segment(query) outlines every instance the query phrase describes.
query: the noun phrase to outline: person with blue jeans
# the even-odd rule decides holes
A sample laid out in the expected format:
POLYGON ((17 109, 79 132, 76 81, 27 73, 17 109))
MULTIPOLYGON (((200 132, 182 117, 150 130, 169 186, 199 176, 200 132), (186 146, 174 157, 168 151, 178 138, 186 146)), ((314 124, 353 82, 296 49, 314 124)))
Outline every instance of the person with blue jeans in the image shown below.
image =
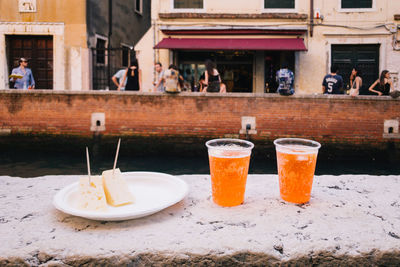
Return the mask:
POLYGON ((292 95, 294 94, 294 90, 293 86, 294 82, 294 75, 292 71, 288 69, 288 65, 287 63, 283 63, 281 69, 277 71, 276 76, 276 81, 277 81, 279 85, 277 91, 280 95, 292 95))
POLYGON ((11 77, 9 81, 14 82, 14 88, 17 89, 34 89, 35 87, 35 83, 31 69, 27 68, 28 64, 28 60, 25 58, 20 58, 19 62, 20 66, 16 68, 13 69, 11 75, 17 76, 21 76, 22 78, 11 77))

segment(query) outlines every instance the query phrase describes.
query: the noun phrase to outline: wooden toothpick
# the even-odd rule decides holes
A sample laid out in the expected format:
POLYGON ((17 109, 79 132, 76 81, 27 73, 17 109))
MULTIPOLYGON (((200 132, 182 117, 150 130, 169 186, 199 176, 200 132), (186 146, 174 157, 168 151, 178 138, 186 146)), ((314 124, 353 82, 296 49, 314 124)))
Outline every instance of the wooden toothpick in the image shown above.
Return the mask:
POLYGON ((91 178, 90 165, 89 156, 88 147, 86 147, 86 151, 87 163, 88 172, 89 182, 89 186, 91 183, 91 178))
POLYGON ((118 143, 117 147, 115 159, 113 167, 113 171, 112 173, 114 176, 114 172, 115 170, 118 157, 120 145, 121 139, 120 137, 118 143))

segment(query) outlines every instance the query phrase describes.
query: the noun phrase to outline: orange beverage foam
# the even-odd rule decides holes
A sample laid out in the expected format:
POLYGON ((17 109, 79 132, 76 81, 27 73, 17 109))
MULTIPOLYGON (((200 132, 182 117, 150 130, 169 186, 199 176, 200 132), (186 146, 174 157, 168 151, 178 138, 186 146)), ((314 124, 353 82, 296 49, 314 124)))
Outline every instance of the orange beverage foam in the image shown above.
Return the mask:
POLYGON ((212 187, 212 195, 214 203, 219 204, 217 205, 228 207, 240 205, 244 202, 245 189, 250 159, 250 151, 245 153, 236 151, 220 151, 217 155, 210 152, 209 158, 212 187))
POLYGON ((316 165, 317 151, 306 151, 306 146, 296 145, 287 146, 292 149, 292 152, 276 150, 280 190, 280 195, 283 200, 294 203, 307 203, 310 199, 314 174, 316 165))

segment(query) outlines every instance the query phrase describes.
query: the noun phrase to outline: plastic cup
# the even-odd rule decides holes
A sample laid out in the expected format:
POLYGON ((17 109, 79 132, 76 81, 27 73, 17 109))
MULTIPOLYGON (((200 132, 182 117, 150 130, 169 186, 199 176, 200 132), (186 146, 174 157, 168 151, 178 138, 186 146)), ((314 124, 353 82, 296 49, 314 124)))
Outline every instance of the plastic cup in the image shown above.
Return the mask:
POLYGON ((240 205, 244 202, 245 189, 250 159, 251 151, 254 146, 254 144, 248 141, 237 139, 216 139, 205 142, 208 150, 212 189, 212 198, 214 203, 221 206, 228 207, 240 205))
POLYGON ((318 151, 321 146, 320 143, 311 140, 295 138, 281 138, 274 141, 276 150, 279 181, 280 193, 281 198, 285 201, 300 204, 308 202, 310 200, 314 174, 315 170, 318 151))

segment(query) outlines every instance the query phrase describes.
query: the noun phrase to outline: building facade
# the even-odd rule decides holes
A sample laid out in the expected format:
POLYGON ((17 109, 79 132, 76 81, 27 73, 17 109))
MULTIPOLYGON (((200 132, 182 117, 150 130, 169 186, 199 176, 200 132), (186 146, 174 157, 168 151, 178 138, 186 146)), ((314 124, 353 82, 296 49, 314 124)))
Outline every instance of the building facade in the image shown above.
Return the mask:
POLYGON ((189 75, 198 81, 205 68, 204 64, 205 58, 214 60, 225 84, 228 92, 275 92, 277 86, 275 78, 276 72, 284 62, 295 72, 295 92, 302 94, 322 92, 321 86, 322 80, 332 64, 337 64, 347 86, 352 67, 358 65, 364 73, 364 89, 362 93, 367 94, 368 85, 378 78, 380 71, 387 69, 391 72, 398 89, 397 79, 400 63, 400 50, 399 19, 400 1, 382 0, 336 0, 332 1, 314 0, 305 1, 295 0, 252 0, 242 1, 221 0, 217 1, 207 0, 152 0, 152 27, 135 47, 141 67, 144 71, 143 82, 146 88, 151 88, 154 81, 154 72, 150 71, 154 62, 161 62, 165 68, 172 63, 180 68, 184 76, 189 75))
POLYGON ((128 66, 132 49, 136 43, 150 26, 150 2, 141 0, 103 0, 99 1, 89 0, 19 0, 17 1, 0 1, 0 88, 10 88, 10 83, 8 77, 12 68, 18 66, 18 58, 23 57, 28 58, 30 67, 35 78, 37 89, 72 90, 88 90, 97 85, 99 89, 109 89, 110 79, 108 73, 112 73, 116 69, 128 66))
POLYGON ((131 61, 135 56, 134 47, 150 27, 151 19, 150 9, 151 1, 141 0, 87 0, 87 41, 87 45, 90 51, 91 72, 91 88, 95 89, 117 89, 110 80, 111 76, 120 69, 128 67, 131 61))

